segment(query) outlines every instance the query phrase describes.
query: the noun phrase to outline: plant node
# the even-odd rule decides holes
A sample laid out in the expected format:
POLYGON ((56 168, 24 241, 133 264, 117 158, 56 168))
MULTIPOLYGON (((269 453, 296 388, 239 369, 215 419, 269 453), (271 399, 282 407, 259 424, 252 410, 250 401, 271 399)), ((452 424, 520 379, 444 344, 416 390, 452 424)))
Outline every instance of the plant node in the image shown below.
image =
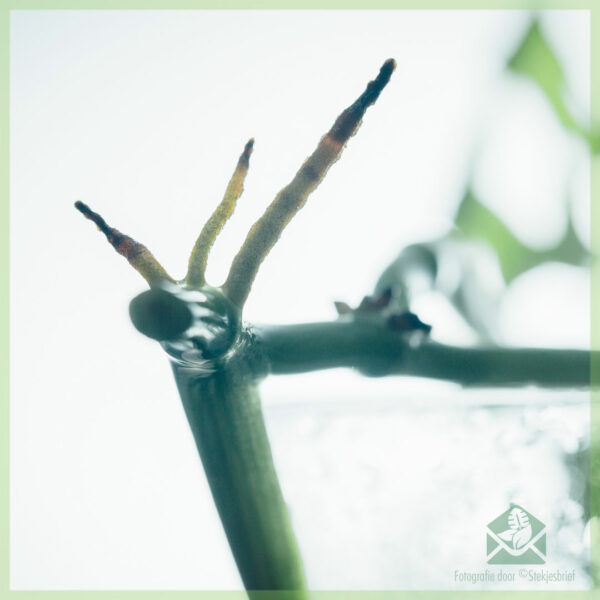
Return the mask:
POLYGON ((205 283, 205 270, 210 251, 218 235, 231 215, 242 192, 254 143, 253 138, 247 142, 228 185, 222 200, 204 226, 192 250, 185 280, 175 283, 146 247, 106 224, 103 218, 82 202, 76 202, 75 207, 87 218, 94 222, 112 244, 148 282, 152 289, 133 300, 130 307, 130 314, 136 328, 153 339, 157 339, 174 359, 184 364, 193 363, 225 355, 239 337, 241 312, 261 263, 279 238, 284 228, 305 203, 309 195, 320 183, 330 167, 340 156, 350 137, 355 134, 368 107, 374 103, 388 82, 395 67, 395 60, 389 59, 384 63, 375 79, 369 83, 358 99, 340 114, 329 131, 321 139, 315 151, 306 160, 290 183, 280 191, 262 216, 251 228, 241 248, 233 260, 226 282, 221 288, 212 288, 205 283))

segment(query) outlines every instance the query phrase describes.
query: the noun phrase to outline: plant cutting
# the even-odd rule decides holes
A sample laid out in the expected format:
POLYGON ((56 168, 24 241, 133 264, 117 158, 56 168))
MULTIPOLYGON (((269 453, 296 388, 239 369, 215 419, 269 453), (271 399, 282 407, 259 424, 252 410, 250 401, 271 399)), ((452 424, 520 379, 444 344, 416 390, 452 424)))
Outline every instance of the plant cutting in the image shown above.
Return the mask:
POLYGON ((351 367, 370 377, 407 374, 454 381, 466 385, 510 386, 531 384, 554 387, 588 386, 590 382, 590 352, 528 348, 511 349, 492 346, 461 348, 440 344, 429 339, 430 327, 411 311, 407 272, 413 269, 431 270, 426 250, 405 254, 401 269, 354 308, 343 302, 336 303, 339 316, 336 321, 282 326, 254 326, 243 321, 243 309, 260 266, 294 215, 301 209, 359 127, 367 109, 375 103, 394 71, 395 61, 387 60, 359 98, 343 111, 293 178, 277 195, 260 219, 253 225, 232 264, 224 284, 211 286, 204 279, 210 249, 240 198, 255 141, 247 141, 222 200, 204 226, 192 250, 185 279, 178 281, 169 275, 146 247, 114 228, 82 201, 74 206, 99 229, 151 286, 131 301, 129 314, 136 329, 159 343, 169 356, 181 398, 227 538, 246 590, 293 590, 296 597, 303 597, 307 586, 298 548, 274 465, 262 412, 257 384, 270 374, 298 373, 337 367, 351 367))

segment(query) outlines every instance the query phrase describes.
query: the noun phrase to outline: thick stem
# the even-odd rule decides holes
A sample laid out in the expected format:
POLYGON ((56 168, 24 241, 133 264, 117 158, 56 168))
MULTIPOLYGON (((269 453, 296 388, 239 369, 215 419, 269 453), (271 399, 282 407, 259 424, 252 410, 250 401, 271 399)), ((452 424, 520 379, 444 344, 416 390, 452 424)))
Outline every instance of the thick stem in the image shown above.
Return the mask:
POLYGON ((261 409, 254 370, 241 352, 225 366, 207 377, 197 377, 174 365, 175 376, 186 414, 198 448, 217 508, 246 590, 297 590, 284 597, 292 599, 305 598, 305 579, 299 552, 276 473, 261 409))
POLYGON ((290 374, 337 367, 353 367, 368 375, 376 376, 393 375, 411 375, 452 381, 465 385, 489 387, 535 385, 546 387, 586 387, 599 384, 598 377, 591 381, 590 360, 598 360, 600 353, 578 350, 480 347, 468 348, 449 346, 426 340, 412 347, 403 335, 388 329, 383 321, 373 320, 340 321, 263 327, 256 330, 269 359, 271 374, 290 374))

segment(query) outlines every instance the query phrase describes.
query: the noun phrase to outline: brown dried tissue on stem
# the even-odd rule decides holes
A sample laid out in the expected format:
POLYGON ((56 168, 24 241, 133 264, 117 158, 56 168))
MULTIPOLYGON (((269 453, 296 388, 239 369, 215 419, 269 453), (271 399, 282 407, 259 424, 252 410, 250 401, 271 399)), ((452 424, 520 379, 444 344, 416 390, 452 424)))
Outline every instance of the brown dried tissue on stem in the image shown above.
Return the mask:
POLYGON ((367 85, 366 89, 354 103, 341 113, 328 133, 322 137, 315 151, 304 163, 291 182, 280 191, 262 216, 252 227, 240 250, 234 259, 223 289, 229 300, 239 308, 243 307, 261 263, 278 240, 284 228, 305 203, 309 195, 323 179, 329 168, 340 156, 348 140, 357 130, 368 107, 374 103, 389 80, 396 64, 392 58, 383 64, 377 77, 367 85))

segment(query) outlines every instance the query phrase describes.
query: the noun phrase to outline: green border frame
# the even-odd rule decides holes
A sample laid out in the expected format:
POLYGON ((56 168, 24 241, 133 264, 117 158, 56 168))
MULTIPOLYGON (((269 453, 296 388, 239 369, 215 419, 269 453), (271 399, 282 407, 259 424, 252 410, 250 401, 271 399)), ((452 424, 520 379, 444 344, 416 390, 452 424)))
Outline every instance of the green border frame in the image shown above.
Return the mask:
MULTIPOLYGON (((4 2, 0 12, 0 29, 2 36, 0 67, 6 91, 2 96, 1 156, 0 179, 5 193, 0 201, 0 215, 1 235, 0 262, 4 283, 0 303, 4 317, 0 323, 0 336, 5 340, 1 351, 0 379, 3 383, 0 418, 5 434, 0 449, 0 473, 6 485, 0 486, 0 514, 4 515, 0 529, 0 598, 11 597, 24 600, 30 598, 59 599, 67 595, 70 599, 91 598, 98 600, 118 600, 125 595, 129 598, 193 598, 223 600, 241 600, 248 597, 243 591, 146 591, 138 590, 104 591, 64 590, 56 591, 10 591, 9 518, 9 425, 10 421, 9 400, 9 129, 9 66, 10 10, 152 10, 293 9, 569 9, 590 10, 591 72, 591 119, 600 124, 600 3, 595 0, 533 0, 529 3, 517 0, 388 0, 307 0, 301 2, 290 0, 224 0, 110 0, 10 0, 4 2)), ((410 598, 423 599, 432 597, 458 599, 467 593, 502 600, 509 597, 524 600, 531 597, 576 600, 599 595, 597 587, 589 591, 342 591, 311 592, 311 597, 317 600, 331 600, 375 598, 383 600, 410 598)), ((600 254, 600 206, 596 198, 600 189, 600 156, 591 159, 591 214, 592 248, 594 255, 600 254)), ((595 299, 600 293, 600 269, 596 261, 591 273, 591 347, 600 348, 600 310, 593 310, 595 299)), ((591 435, 600 435, 600 389, 591 393, 591 435)), ((266 600, 286 600, 286 592, 264 592, 260 595, 266 600)), ((600 564, 600 542, 592 539, 591 560, 600 564)), ((592 502, 600 504, 600 489, 596 489, 594 480, 591 487, 592 502)), ((592 447, 591 461, 600 463, 598 444, 592 447)), ((592 377, 600 377, 600 364, 592 362, 592 377)))

